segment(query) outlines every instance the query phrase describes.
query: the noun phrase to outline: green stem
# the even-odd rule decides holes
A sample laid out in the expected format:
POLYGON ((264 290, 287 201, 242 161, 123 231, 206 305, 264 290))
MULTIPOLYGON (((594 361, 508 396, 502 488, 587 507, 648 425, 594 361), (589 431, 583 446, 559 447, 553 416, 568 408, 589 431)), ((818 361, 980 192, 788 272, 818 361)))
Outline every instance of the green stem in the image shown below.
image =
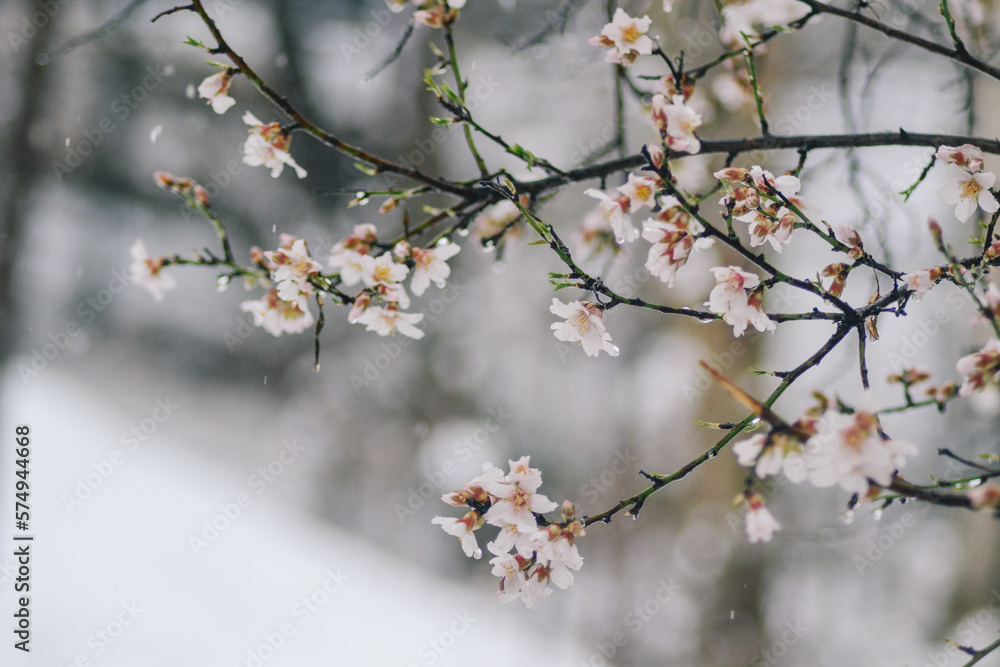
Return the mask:
MULTIPOLYGON (((632 507, 633 517, 649 496, 664 487, 683 478, 707 461, 714 458, 735 438, 758 419, 757 414, 750 414, 733 426, 730 432, 704 453, 673 473, 662 475, 654 473, 645 475, 654 482, 650 487, 622 501, 605 511, 585 518, 584 525, 588 526, 599 521, 609 523, 612 517, 625 508, 632 507)), ((778 386, 762 404, 766 407, 771 407, 784 392, 805 372, 819 363, 850 331, 851 327, 840 326, 830 339, 815 353, 793 370, 786 374, 778 386)))
MULTIPOLYGON (((468 111, 466 105, 466 93, 467 83, 461 76, 460 67, 452 31, 452 26, 449 22, 445 27, 445 36, 452 68, 458 89, 458 94, 464 108, 468 111)), ((488 178, 489 170, 476 147, 470 126, 466 123, 463 128, 467 144, 483 179, 488 178)))
POLYGON ((998 639, 986 647, 974 653, 972 659, 963 665, 963 667, 971 667, 1000 647, 1000 639, 998 639))

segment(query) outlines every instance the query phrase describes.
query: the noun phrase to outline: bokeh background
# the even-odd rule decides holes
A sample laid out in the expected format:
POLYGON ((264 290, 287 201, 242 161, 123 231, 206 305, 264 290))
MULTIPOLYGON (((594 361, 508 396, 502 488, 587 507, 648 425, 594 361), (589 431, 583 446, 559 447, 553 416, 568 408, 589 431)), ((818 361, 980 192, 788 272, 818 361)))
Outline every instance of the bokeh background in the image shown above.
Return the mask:
MULTIPOLYGON (((533 610, 498 603, 487 563, 472 561, 429 520, 454 511, 438 500, 489 463, 528 455, 544 476, 543 492, 590 515, 645 487, 638 470, 670 472, 702 453, 720 434, 695 424, 739 419, 742 412, 698 371, 697 359, 711 360, 747 389, 763 396, 776 383, 747 369, 790 369, 809 355, 830 331, 824 325, 794 324, 733 340, 730 328, 615 308, 605 320, 622 356, 591 358, 551 337, 547 272, 561 268, 545 249, 512 240, 500 256, 463 237, 447 292, 430 291, 413 306, 427 314, 425 339, 405 346, 346 324, 346 311, 327 307, 319 373, 313 371, 311 334, 275 338, 251 326, 238 304, 256 296, 235 283, 220 292, 212 270, 177 266, 178 288, 160 302, 127 281, 130 246, 140 237, 152 255, 217 248, 212 228, 152 182, 156 169, 194 178, 208 188, 240 258, 254 245, 273 249, 281 232, 305 237, 317 258, 363 221, 391 235, 400 229, 401 209, 387 216, 324 191, 371 187, 348 160, 297 134, 290 150, 309 178, 241 166, 244 109, 267 122, 281 117, 241 79, 232 86, 238 107, 218 117, 192 91, 213 70, 185 38, 210 39, 204 26, 187 12, 149 23, 167 3, 82 0, 5 0, 0 6, 0 358, 3 362, 0 594, 6 628, 13 612, 13 426, 29 423, 32 434, 32 652, 24 656, 5 630, 3 665, 607 665, 962 665, 966 660, 943 639, 981 647, 996 638, 1000 617, 997 524, 990 517, 910 505, 847 512, 844 493, 775 483, 766 494, 783 530, 767 545, 747 545, 741 512, 730 507, 744 476, 728 452, 651 498, 637 518, 593 526, 579 543, 585 562, 572 589, 556 592, 533 610), (95 39, 72 41, 117 16, 116 26, 95 39)), ((439 34, 418 28, 397 62, 372 80, 365 76, 393 50, 409 19, 376 2, 218 0, 207 4, 230 43, 307 117, 348 141, 451 178, 470 178, 474 167, 459 134, 434 143, 426 116, 442 114, 420 80, 439 34)), ((477 2, 464 9, 457 36, 464 72, 475 84, 478 122, 563 168, 613 154, 612 72, 586 40, 606 22, 603 3, 477 2), (566 30, 521 49, 556 13, 573 8, 566 30)), ((771 44, 758 62, 775 133, 796 134, 897 129, 996 136, 997 88, 937 59, 826 19, 771 44)), ((901 148, 811 154, 802 190, 831 222, 856 225, 870 250, 906 271, 939 264, 926 230, 927 215, 939 216, 955 244, 969 236, 934 195, 945 175, 936 168, 906 205, 897 193, 914 181, 933 151, 901 148)), ((937 382, 957 379, 954 362, 986 340, 969 307, 942 287, 908 308, 908 318, 884 319, 868 357, 874 383, 888 404, 901 398, 883 379, 903 361, 930 367, 937 382)), ((976 400, 885 421, 891 434, 919 443, 922 455, 905 472, 915 481, 969 473, 934 455, 945 444, 959 454, 997 453, 997 396, 990 392, 976 400)), ((735 260, 718 249, 696 255, 671 291, 642 271, 646 248, 641 240, 614 260, 595 258, 608 283, 657 302, 698 306, 712 288, 708 267, 735 260)), ((665 16, 660 7, 626 2, 630 14, 649 13, 666 49, 697 65, 721 52, 713 8, 691 0, 665 16)), ((782 414, 797 416, 816 388, 854 402, 860 394, 856 343, 846 343, 776 405, 782 414)), ((758 133, 750 106, 738 103, 722 79, 700 86, 694 102, 707 119, 701 136, 719 138, 758 133)), ((588 183, 565 189, 539 209, 572 242, 594 201, 581 195, 588 183)), ((934 2, 880 5, 883 20, 934 38, 944 35, 934 2)), ((801 238, 780 257, 781 265, 807 279, 836 257, 801 238)), ((705 187, 722 158, 690 157, 675 166, 687 188, 705 187)), ((626 151, 655 138, 638 103, 628 100, 626 151)), ((794 153, 741 157, 778 173, 795 165, 794 153)), ((861 303, 874 288, 856 273, 846 295, 861 303)), ((533 177, 486 146, 488 161, 533 177)), ((639 62, 636 72, 662 75, 655 62, 639 62)), ((789 310, 816 305, 786 293, 789 310)))

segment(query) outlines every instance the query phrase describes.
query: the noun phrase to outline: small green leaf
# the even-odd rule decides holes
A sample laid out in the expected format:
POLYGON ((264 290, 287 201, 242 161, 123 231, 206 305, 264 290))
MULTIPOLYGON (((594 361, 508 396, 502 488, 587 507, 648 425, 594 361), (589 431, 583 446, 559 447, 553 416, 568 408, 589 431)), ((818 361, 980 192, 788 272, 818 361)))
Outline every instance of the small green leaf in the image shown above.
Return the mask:
POLYGON ((523 159, 528 165, 529 169, 534 167, 538 158, 518 144, 514 144, 510 149, 511 153, 523 159))

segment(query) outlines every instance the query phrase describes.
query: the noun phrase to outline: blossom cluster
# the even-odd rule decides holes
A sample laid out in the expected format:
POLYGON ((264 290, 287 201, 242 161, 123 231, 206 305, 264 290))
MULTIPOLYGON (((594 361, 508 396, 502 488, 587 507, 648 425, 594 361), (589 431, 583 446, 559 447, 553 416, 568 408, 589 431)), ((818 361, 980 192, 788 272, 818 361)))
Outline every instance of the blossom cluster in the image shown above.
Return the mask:
MULTIPOLYGON (((993 173, 983 171, 984 155, 981 149, 970 144, 956 147, 941 145, 935 155, 937 160, 948 165, 947 172, 948 183, 937 190, 938 197, 943 203, 955 206, 955 217, 964 224, 980 208, 988 213, 996 213, 1000 208, 1000 203, 990 190, 996 179, 993 173)), ((913 300, 919 300, 944 276, 946 267, 938 266, 902 274, 900 278, 905 288, 913 292, 913 300)), ((1000 244, 994 243, 984 250, 984 258, 993 259, 1000 254, 1000 244)), ((940 234, 940 227, 932 217, 929 224, 936 234, 940 234)), ((987 299, 991 296, 988 290, 987 299)))
MULTIPOLYGON (((433 283, 442 289, 451 271, 446 261, 460 251, 459 245, 446 243, 427 249, 412 246, 406 241, 399 241, 391 251, 375 256, 376 230, 372 224, 355 226, 354 232, 333 246, 326 262, 343 286, 363 285, 363 289, 355 296, 348 317, 348 322, 366 325, 367 330, 383 336, 399 333, 418 340, 425 334, 415 325, 423 320, 423 314, 403 312, 410 304, 410 297, 403 282, 413 269, 409 287, 419 297, 433 283)), ((241 307, 254 315, 255 323, 276 336, 286 333, 301 333, 315 321, 307 306, 307 298, 316 291, 315 279, 329 280, 321 275, 322 265, 309 256, 304 240, 283 235, 281 247, 274 252, 262 252, 256 248, 251 252, 258 264, 267 270, 275 286, 261 300, 244 302, 241 307)))
POLYGON ((294 169, 299 179, 304 178, 307 174, 306 170, 299 166, 288 151, 291 141, 290 134, 277 122, 265 124, 248 111, 243 115, 243 122, 251 127, 244 145, 244 153, 243 162, 251 166, 264 166, 271 169, 271 176, 276 178, 280 175, 286 165, 294 169))
POLYGON ((724 321, 733 327, 735 336, 741 336, 749 324, 759 331, 775 331, 776 323, 768 318, 762 309, 763 287, 758 276, 734 266, 713 268, 717 284, 710 294, 707 304, 711 312, 722 315, 724 321))
POLYGON ((995 213, 1000 207, 1000 203, 990 191, 996 180, 994 173, 982 171, 984 157, 981 149, 969 144, 957 147, 941 145, 936 154, 936 158, 948 165, 948 184, 939 189, 938 196, 943 203, 955 206, 956 219, 964 223, 980 208, 989 213, 995 213))
POLYGON ((540 470, 529 467, 530 456, 509 461, 510 471, 505 475, 502 470, 489 463, 483 464, 483 473, 463 485, 463 489, 441 496, 451 506, 469 508, 462 518, 436 517, 431 522, 440 525, 445 532, 458 538, 466 555, 478 559, 483 555, 474 532, 486 524, 500 528, 500 533, 486 547, 494 557, 490 560, 493 574, 500 578, 498 597, 504 604, 519 598, 528 608, 534 608, 537 601, 551 594, 550 583, 562 589, 568 588, 574 581, 572 571, 579 571, 583 562, 575 544, 575 539, 585 534, 583 523, 575 518, 575 507, 567 500, 562 506, 562 521, 548 523, 541 515, 556 509, 558 505, 537 491, 542 482, 540 470))
MULTIPOLYGON (((336 244, 326 260, 332 274, 323 275, 323 264, 311 257, 304 239, 282 233, 277 250, 263 251, 255 246, 250 252, 252 260, 267 276, 256 279, 248 278, 247 288, 260 281, 269 290, 261 298, 242 302, 241 309, 253 316, 254 324, 275 336, 301 333, 316 322, 307 301, 320 290, 333 287, 337 280, 344 286, 363 285, 362 289, 353 299, 347 321, 365 325, 366 329, 384 336, 399 333, 419 340, 425 333, 415 326, 423 319, 423 314, 403 312, 410 304, 410 298, 403 281, 410 275, 410 289, 419 297, 433 284, 444 289, 451 270, 446 261, 461 251, 458 245, 443 241, 431 248, 413 247, 407 240, 396 243, 392 250, 376 256, 376 229, 372 224, 355 226, 353 233, 336 244)), ((168 261, 164 257, 150 258, 140 240, 131 249, 133 261, 130 269, 133 282, 149 290, 158 301, 176 285, 175 279, 161 271, 168 261)), ((160 173, 156 176, 163 187, 192 193, 195 201, 200 187, 192 181, 160 173)))
POLYGON ((618 196, 612 196, 592 188, 583 193, 600 200, 599 207, 601 214, 611 227, 617 244, 630 243, 640 237, 652 243, 646 262, 646 268, 666 284, 672 287, 678 269, 686 264, 693 251, 710 247, 714 240, 704 237, 705 227, 683 207, 678 199, 672 195, 657 197, 657 193, 663 189, 663 181, 658 177, 629 174, 627 183, 617 188, 618 196), (632 221, 632 215, 644 207, 652 209, 656 217, 648 217, 642 224, 641 233, 632 221))
MULTIPOLYGON (((752 470, 756 477, 762 479, 768 476, 782 474, 791 482, 798 484, 807 481, 820 489, 836 485, 862 499, 869 498, 881 487, 889 486, 896 471, 905 465, 907 457, 917 454, 917 447, 909 442, 884 437, 879 429, 878 413, 872 392, 866 392, 857 408, 850 414, 827 409, 821 417, 805 417, 794 424, 794 432, 778 430, 756 434, 735 444, 733 450, 739 464, 752 470), (806 440, 796 434, 811 434, 806 440)), ((749 541, 767 541, 780 526, 767 510, 761 497, 748 493, 743 495, 748 507, 746 525, 749 541)))
POLYGON ((652 275, 657 277, 669 287, 673 286, 678 269, 685 264, 693 251, 707 248, 713 245, 714 239, 704 237, 705 227, 682 207, 676 197, 669 195, 660 199, 660 211, 655 219, 647 219, 641 237, 653 244, 649 251, 645 265, 652 275))
MULTIPOLYGON (((307 177, 307 171, 299 166, 289 153, 291 138, 289 131, 276 122, 264 123, 247 110, 242 118, 243 122, 251 128, 244 143, 243 162, 251 166, 264 166, 271 169, 271 176, 277 179, 286 165, 294 169, 299 179, 307 177)), ((235 70, 227 68, 222 71, 208 77, 201 82, 197 89, 200 98, 204 98, 216 113, 223 114, 237 102, 228 93, 235 70)))
POLYGON ((402 312, 410 306, 410 298, 403 282, 413 269, 409 286, 415 295, 422 296, 432 282, 439 288, 444 288, 451 270, 446 261, 458 253, 461 248, 456 244, 444 242, 427 249, 413 247, 406 241, 400 241, 391 250, 376 256, 376 228, 368 223, 354 227, 355 232, 333 246, 328 259, 329 267, 338 273, 342 284, 349 287, 362 283, 365 288, 355 296, 347 321, 366 325, 366 329, 383 336, 398 333, 417 339, 425 334, 414 325, 423 320, 423 314, 402 312))
MULTIPOLYGON (((656 196, 665 187, 659 176, 639 176, 629 173, 627 182, 612 195, 593 189, 586 190, 584 194, 598 199, 600 212, 613 231, 617 244, 630 243, 640 236, 652 244, 644 266, 669 287, 673 286, 679 269, 687 262, 693 251, 710 247, 714 239, 706 237, 705 226, 673 195, 656 196), (630 216, 644 207, 652 208, 657 216, 647 218, 639 232, 630 216)), ((769 241, 778 253, 789 241, 796 224, 804 222, 803 217, 820 215, 816 207, 798 195, 801 185, 797 177, 790 175, 777 177, 757 165, 750 169, 726 168, 714 174, 728 189, 720 203, 730 209, 738 220, 748 222, 752 247, 769 241)), ((735 336, 740 336, 750 324, 759 331, 774 331, 776 325, 764 312, 762 306, 764 288, 758 276, 735 266, 712 268, 717 283, 705 304, 733 328, 735 336)), ((601 337, 605 336, 604 326, 593 318, 580 317, 576 332, 571 339, 567 328, 560 324, 557 335, 561 340, 584 340, 592 323, 601 337)), ((860 236, 846 224, 833 230, 850 248, 852 256, 859 257, 862 247, 860 236)), ((595 336, 588 348, 588 355, 601 349, 595 336)), ((589 310, 595 316, 601 312, 595 306, 589 310)), ((558 312, 562 317, 571 318, 570 312, 558 312)))
POLYGON ((723 206, 732 207, 732 214, 735 219, 749 224, 750 240, 751 247, 756 247, 766 242, 770 243, 776 252, 782 252, 783 246, 789 243, 796 224, 806 222, 800 217, 799 212, 807 218, 818 218, 821 213, 816 207, 797 195, 802 185, 797 177, 787 174, 775 178, 772 173, 756 165, 749 170, 731 167, 718 171, 713 175, 727 187, 727 194, 719 201, 723 206))
POLYGON ((667 97, 661 94, 655 94, 652 99, 651 113, 653 122, 660 134, 664 146, 675 152, 685 152, 691 154, 697 154, 702 147, 694 132, 702 123, 702 116, 687 104, 683 94, 674 94, 668 104, 667 97))
MULTIPOLYGON (((651 110, 652 119, 661 136, 663 145, 673 151, 694 154, 700 152, 700 142, 693 132, 702 124, 702 117, 687 104, 687 99, 693 90, 686 79, 677 87, 666 82, 672 82, 672 77, 665 77, 659 86, 668 94, 658 93, 653 96, 651 110)), ((654 50, 654 42, 647 34, 652 20, 647 16, 636 18, 630 16, 621 8, 617 8, 611 22, 605 25, 597 36, 591 38, 588 43, 594 46, 608 49, 605 61, 624 66, 631 65, 641 55, 651 55, 654 50)))
POLYGON ((310 257, 304 240, 282 233, 279 249, 262 253, 257 247, 251 251, 258 263, 269 271, 270 277, 275 286, 261 299, 242 302, 241 309, 253 315, 255 326, 261 327, 276 337, 286 333, 300 333, 313 324, 315 320, 307 305, 308 299, 316 290, 310 279, 320 274, 323 266, 310 257))

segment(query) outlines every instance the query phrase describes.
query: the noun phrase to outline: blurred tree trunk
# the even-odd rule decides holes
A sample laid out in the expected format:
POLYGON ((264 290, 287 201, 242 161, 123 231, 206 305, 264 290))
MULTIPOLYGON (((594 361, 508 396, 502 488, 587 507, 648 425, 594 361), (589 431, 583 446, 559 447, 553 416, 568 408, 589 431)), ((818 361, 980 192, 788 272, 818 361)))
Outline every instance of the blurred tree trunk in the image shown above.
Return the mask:
POLYGON ((58 18, 58 13, 48 17, 48 22, 40 29, 29 23, 33 11, 37 6, 25 0, 21 4, 25 22, 18 22, 16 30, 8 34, 8 45, 14 53, 7 62, 16 75, 18 110, 4 133, 4 148, 0 160, 5 178, 0 183, 0 284, 0 366, 14 354, 21 337, 21 329, 18 324, 19 307, 16 292, 15 264, 20 253, 23 236, 23 223, 28 213, 31 190, 42 168, 41 160, 31 149, 31 130, 34 121, 42 116, 48 73, 48 69, 37 64, 39 57, 44 53, 53 24, 58 18))

